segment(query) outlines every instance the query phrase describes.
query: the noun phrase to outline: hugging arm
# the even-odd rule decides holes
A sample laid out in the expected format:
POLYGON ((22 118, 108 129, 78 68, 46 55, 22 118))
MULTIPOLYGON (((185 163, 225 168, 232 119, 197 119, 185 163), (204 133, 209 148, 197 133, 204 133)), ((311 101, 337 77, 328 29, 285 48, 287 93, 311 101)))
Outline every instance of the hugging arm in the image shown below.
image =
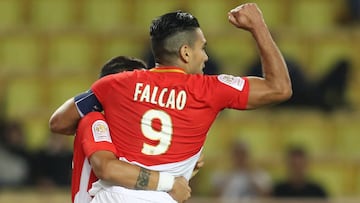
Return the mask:
POLYGON ((70 98, 61 105, 52 115, 49 121, 49 125, 50 129, 53 133, 68 135, 72 135, 76 132, 77 125, 81 117, 77 110, 74 100, 74 98, 70 98))
POLYGON ((53 133, 69 135, 75 134, 78 124, 78 123, 83 116, 93 111, 102 112, 102 107, 100 103, 92 91, 89 90, 87 91, 67 100, 59 107, 56 110, 52 115, 49 121, 49 125, 50 129, 53 133))

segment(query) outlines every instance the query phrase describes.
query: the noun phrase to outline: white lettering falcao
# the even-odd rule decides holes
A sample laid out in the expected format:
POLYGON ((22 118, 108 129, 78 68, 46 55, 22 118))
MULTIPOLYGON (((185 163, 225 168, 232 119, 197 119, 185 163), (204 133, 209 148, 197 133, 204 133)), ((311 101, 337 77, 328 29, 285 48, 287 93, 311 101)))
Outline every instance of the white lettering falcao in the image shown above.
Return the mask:
POLYGON ((158 105, 161 107, 180 110, 183 110, 186 104, 187 96, 185 91, 183 90, 177 91, 174 89, 164 88, 160 88, 156 86, 153 86, 153 87, 148 84, 140 83, 136 83, 134 95, 134 101, 146 102, 149 103, 153 104, 158 105))

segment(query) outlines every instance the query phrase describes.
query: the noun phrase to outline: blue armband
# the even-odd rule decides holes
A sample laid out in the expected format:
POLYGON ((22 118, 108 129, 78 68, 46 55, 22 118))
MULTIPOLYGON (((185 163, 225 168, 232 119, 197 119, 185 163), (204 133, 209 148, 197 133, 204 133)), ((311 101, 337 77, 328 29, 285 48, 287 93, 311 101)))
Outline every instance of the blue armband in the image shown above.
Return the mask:
POLYGON ((102 106, 96 97, 94 93, 90 90, 86 91, 88 92, 82 93, 74 97, 75 104, 80 115, 82 117, 91 112, 96 111, 100 112, 103 110, 102 106))

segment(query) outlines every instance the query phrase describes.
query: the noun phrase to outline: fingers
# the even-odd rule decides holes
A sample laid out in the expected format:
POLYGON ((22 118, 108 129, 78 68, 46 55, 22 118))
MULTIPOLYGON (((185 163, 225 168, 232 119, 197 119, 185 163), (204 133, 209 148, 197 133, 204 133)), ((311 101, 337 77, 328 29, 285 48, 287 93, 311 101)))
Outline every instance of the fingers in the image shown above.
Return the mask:
POLYGON ((232 14, 235 15, 243 10, 250 7, 257 7, 256 3, 245 3, 247 4, 243 4, 229 11, 231 12, 228 12, 232 14))
POLYGON ((181 176, 182 177, 178 177, 180 178, 180 182, 184 185, 187 186, 187 189, 190 193, 191 191, 191 189, 188 183, 187 179, 181 176))
POLYGON ((198 168, 200 168, 204 166, 205 162, 203 161, 199 162, 198 162, 196 166, 198 168))
POLYGON ((201 162, 197 162, 195 168, 194 166, 194 170, 198 170, 204 166, 205 162, 203 161, 199 161, 201 162))
POLYGON ((199 169, 195 169, 192 173, 191 178, 189 179, 191 179, 196 176, 199 171, 199 169))
POLYGON ((175 182, 173 188, 169 193, 173 198, 175 200, 178 202, 183 202, 190 198, 191 196, 191 189, 186 178, 182 177, 177 177, 176 179, 175 177, 175 182))
POLYGON ((255 28, 264 26, 265 24, 260 10, 255 3, 246 3, 235 8, 228 12, 228 18, 229 22, 233 24, 236 27, 250 31, 253 31, 255 28))
POLYGON ((188 193, 187 194, 184 202, 190 198, 191 197, 191 193, 192 191, 190 187, 190 186, 187 187, 188 193))
POLYGON ((236 26, 237 26, 237 24, 235 16, 230 12, 228 14, 228 18, 229 22, 236 26))
POLYGON ((240 11, 245 5, 244 3, 243 5, 241 5, 231 10, 230 13, 234 14, 240 11))

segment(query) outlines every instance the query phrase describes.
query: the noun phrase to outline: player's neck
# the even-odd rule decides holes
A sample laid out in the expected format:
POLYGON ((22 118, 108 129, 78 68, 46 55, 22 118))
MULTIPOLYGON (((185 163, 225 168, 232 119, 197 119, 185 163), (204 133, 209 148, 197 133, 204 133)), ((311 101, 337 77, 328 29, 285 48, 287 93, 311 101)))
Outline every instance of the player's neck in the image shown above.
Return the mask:
POLYGON ((171 64, 166 64, 156 63, 155 66, 155 68, 169 68, 167 67, 171 68, 175 68, 174 67, 184 70, 184 72, 188 73, 187 69, 185 68, 187 67, 180 64, 175 63, 171 64))

